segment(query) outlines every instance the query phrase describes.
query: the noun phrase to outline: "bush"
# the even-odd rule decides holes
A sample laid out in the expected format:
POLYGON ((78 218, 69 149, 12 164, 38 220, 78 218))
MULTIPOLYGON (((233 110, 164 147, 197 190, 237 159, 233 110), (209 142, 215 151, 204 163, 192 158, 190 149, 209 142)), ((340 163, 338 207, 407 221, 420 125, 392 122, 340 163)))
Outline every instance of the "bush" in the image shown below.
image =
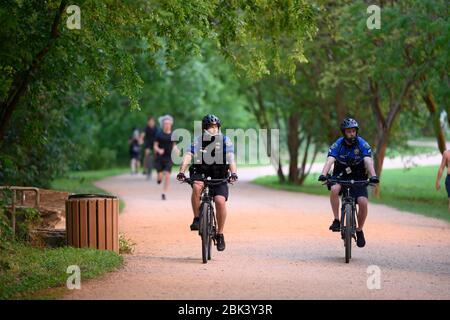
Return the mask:
POLYGON ((34 244, 37 244, 31 236, 31 231, 35 229, 41 225, 43 221, 40 214, 38 210, 34 208, 25 208, 16 210, 16 240, 20 241, 31 242, 34 244))
POLYGON ((122 254, 132 254, 134 251, 136 243, 133 242, 129 239, 125 238, 124 234, 120 234, 119 237, 119 253, 122 254))
POLYGON ((93 149, 93 151, 89 156, 86 162, 85 167, 86 170, 97 170, 101 169, 110 168, 116 164, 116 159, 117 155, 116 151, 108 148, 102 148, 98 150, 93 149))

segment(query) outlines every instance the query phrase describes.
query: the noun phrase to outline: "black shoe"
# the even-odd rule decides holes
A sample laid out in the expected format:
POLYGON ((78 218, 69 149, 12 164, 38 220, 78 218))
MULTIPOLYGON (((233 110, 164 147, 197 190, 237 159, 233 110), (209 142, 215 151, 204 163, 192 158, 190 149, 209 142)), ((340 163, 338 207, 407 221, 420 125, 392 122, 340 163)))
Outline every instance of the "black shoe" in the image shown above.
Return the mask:
POLYGON ((340 225, 340 221, 336 219, 335 219, 332 224, 329 228, 329 230, 332 230, 334 232, 339 232, 341 227, 340 225))
POLYGON ((190 226, 191 231, 199 230, 199 218, 197 217, 196 216, 193 220, 192 224, 190 226))
POLYGON ((356 231, 357 241, 356 240, 357 246, 361 248, 365 246, 366 243, 363 231, 362 230, 360 231, 356 231))
POLYGON ((220 251, 224 251, 225 249, 225 242, 223 234, 217 234, 216 236, 216 240, 217 250, 220 251))
POLYGON ((162 200, 166 200, 166 198, 165 194, 162 194, 162 200))
POLYGON ((161 184, 162 181, 161 180, 157 180, 157 184, 161 184))

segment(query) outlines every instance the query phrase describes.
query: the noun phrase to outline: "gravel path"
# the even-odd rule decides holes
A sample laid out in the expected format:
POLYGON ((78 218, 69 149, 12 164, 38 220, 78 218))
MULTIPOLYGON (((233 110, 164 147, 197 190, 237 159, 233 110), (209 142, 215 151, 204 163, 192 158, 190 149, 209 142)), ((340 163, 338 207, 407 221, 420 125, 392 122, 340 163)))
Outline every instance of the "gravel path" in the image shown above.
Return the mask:
POLYGON ((190 187, 173 181, 167 202, 160 200, 160 187, 153 181, 146 181, 144 176, 123 175, 102 180, 97 185, 124 199, 126 207, 120 218, 120 231, 137 243, 135 254, 125 256, 125 264, 120 270, 90 281, 82 282, 82 289, 69 293, 64 299, 422 299, 450 299, 450 223, 397 210, 381 205, 370 205, 365 231, 367 244, 363 250, 354 246, 351 264, 344 264, 344 248, 338 234, 327 230, 332 218, 328 197, 274 190, 250 184, 248 180, 262 171, 257 168, 242 168, 240 172, 241 181, 230 188, 229 213, 225 230, 227 249, 223 252, 213 251, 213 259, 206 265, 202 264, 199 234, 189 231, 192 215, 190 207, 190 187), (380 289, 368 289, 369 265, 380 269, 380 289))

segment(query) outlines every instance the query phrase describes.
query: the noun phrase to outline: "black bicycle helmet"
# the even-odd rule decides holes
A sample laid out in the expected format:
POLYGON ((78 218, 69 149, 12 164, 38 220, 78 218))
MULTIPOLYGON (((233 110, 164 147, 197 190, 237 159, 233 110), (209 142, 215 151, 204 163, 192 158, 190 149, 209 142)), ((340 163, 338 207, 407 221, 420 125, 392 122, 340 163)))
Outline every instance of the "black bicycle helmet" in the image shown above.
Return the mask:
POLYGON ((345 118, 342 123, 340 127, 342 134, 344 134, 345 130, 346 129, 355 128, 357 132, 359 131, 359 127, 358 123, 355 119, 351 118, 345 118))
POLYGON ((205 116, 202 121, 202 129, 205 130, 212 124, 217 124, 220 129, 221 122, 220 124, 220 119, 216 116, 212 114, 209 114, 205 116))

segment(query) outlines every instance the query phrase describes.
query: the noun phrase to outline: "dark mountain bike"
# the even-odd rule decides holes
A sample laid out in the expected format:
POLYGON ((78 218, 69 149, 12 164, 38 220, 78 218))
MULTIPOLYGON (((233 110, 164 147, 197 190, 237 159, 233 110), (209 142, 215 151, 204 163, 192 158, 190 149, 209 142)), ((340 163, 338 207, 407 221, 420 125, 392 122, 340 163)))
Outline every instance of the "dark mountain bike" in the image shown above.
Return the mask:
POLYGON ((356 199, 350 195, 350 191, 352 187, 359 187, 374 186, 367 180, 363 180, 359 181, 353 180, 344 180, 328 177, 326 184, 340 184, 342 187, 342 197, 341 216, 340 225, 341 236, 344 241, 345 253, 345 262, 349 263, 351 256, 352 242, 352 238, 356 240, 357 214, 356 199))
POLYGON ((211 251, 212 241, 216 246, 217 222, 213 205, 214 199, 210 192, 210 187, 216 185, 226 182, 230 183, 229 178, 219 179, 213 179, 201 177, 202 178, 186 178, 183 182, 189 183, 191 186, 196 181, 203 181, 203 187, 201 193, 201 203, 199 209, 199 232, 202 242, 202 255, 203 263, 207 263, 208 260, 211 260, 211 251))

